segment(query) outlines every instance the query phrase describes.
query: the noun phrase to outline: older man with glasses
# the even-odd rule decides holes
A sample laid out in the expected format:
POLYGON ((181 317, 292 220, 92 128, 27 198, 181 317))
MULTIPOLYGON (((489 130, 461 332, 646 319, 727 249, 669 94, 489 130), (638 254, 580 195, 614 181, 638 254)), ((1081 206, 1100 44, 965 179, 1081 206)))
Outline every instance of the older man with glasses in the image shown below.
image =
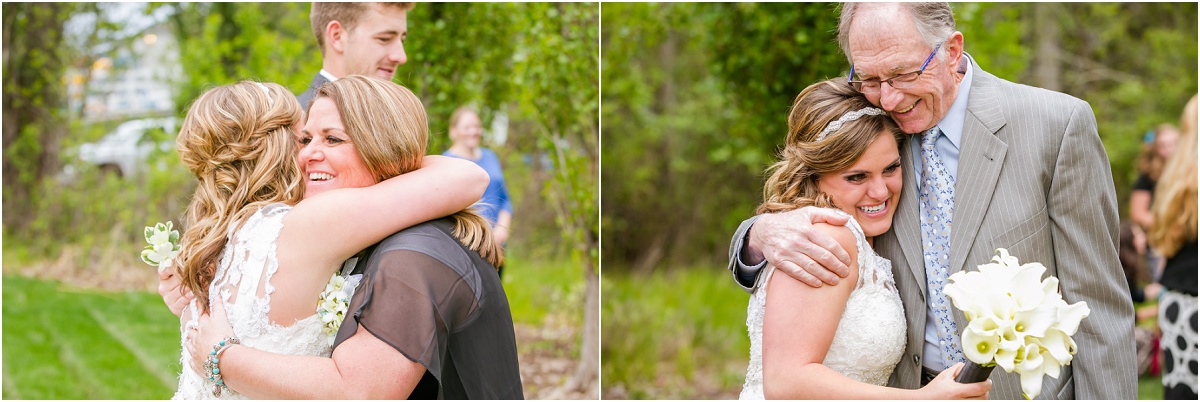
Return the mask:
MULTIPOLYGON (((884 110, 912 137, 902 151, 905 184, 896 209, 892 230, 874 240, 877 253, 891 260, 909 325, 906 352, 888 385, 915 389, 928 382, 930 376, 964 359, 959 336, 967 323, 962 312, 953 307, 942 291, 949 275, 988 262, 998 248, 1004 248, 1024 262, 1041 262, 1060 282, 1062 296, 1070 303, 1086 301, 1091 311, 1074 337, 1078 348, 1072 364, 1042 383, 1042 396, 1057 399, 1134 399, 1137 394, 1133 332, 1133 311, 1117 256, 1118 212, 1111 171, 1089 103, 1065 94, 1013 83, 985 72, 964 50, 964 34, 955 30, 953 13, 947 3, 844 3, 837 38, 851 65, 847 83, 884 110)), ((758 272, 768 263, 812 287, 836 283, 848 274, 848 255, 836 242, 811 226, 818 221, 842 225, 846 219, 810 207, 777 214, 765 214, 744 220, 731 242, 729 267, 738 283, 749 291, 755 288, 758 272)), ((994 383, 990 396, 999 399, 1021 399, 1020 376, 997 370, 990 375, 994 383)))

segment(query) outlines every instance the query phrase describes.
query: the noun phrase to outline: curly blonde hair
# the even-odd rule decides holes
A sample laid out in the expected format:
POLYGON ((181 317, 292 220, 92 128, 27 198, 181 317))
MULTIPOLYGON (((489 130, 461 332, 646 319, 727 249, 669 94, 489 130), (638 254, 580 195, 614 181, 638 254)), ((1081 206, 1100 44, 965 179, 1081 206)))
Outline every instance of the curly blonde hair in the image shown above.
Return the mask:
MULTIPOLYGON (((204 93, 193 102, 184 120, 177 138, 177 148, 183 164, 194 173, 199 182, 186 213, 187 229, 181 238, 182 246, 177 262, 183 283, 201 300, 208 300, 208 288, 213 279, 216 266, 231 230, 235 230, 251 215, 267 204, 280 202, 293 205, 301 201, 304 189, 302 173, 296 160, 298 149, 294 132, 301 117, 301 108, 293 95, 284 87, 277 84, 245 81, 234 84, 216 87, 204 93)), ((201 303, 205 312, 209 303, 201 303)))
POLYGON ((1197 102, 1197 97, 1193 96, 1187 104, 1183 113, 1179 141, 1175 151, 1163 169, 1162 175, 1156 186, 1154 200, 1151 210, 1156 222, 1149 232, 1150 243, 1165 256, 1171 257, 1181 248, 1184 243, 1196 241, 1197 237, 1197 102))
POLYGON ((764 201, 757 209, 756 214, 780 212, 811 206, 836 208, 829 196, 818 189, 817 181, 821 176, 849 168, 863 155, 870 144, 884 131, 891 132, 898 145, 903 144, 905 134, 888 115, 866 115, 844 124, 818 141, 818 136, 830 123, 851 112, 874 106, 842 79, 834 79, 816 83, 804 89, 795 99, 788 117, 788 132, 785 145, 779 156, 779 160, 766 170, 769 176, 764 187, 764 201))
MULTIPOLYGON (((427 114, 420 99, 410 90, 400 85, 371 76, 351 75, 320 86, 313 99, 328 98, 332 100, 341 118, 345 131, 355 145, 358 153, 375 179, 380 181, 419 169, 427 150, 428 134, 427 114), (390 106, 385 109, 381 104, 390 106)), ((467 247, 477 252, 487 261, 497 267, 502 265, 504 258, 501 248, 494 240, 490 223, 476 212, 466 209, 451 215, 455 225, 454 236, 467 247)))

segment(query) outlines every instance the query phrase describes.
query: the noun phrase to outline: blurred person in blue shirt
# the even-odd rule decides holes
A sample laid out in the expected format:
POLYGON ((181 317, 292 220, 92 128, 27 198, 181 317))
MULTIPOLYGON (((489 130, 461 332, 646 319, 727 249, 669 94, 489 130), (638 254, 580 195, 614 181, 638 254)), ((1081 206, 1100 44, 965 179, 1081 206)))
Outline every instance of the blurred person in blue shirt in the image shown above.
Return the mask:
MULTIPOLYGON (((477 212, 492 223, 494 229, 493 236, 502 247, 506 244, 510 234, 513 208, 499 159, 493 151, 481 146, 483 130, 481 120, 476 112, 469 107, 463 106, 451 113, 449 135, 453 145, 441 155, 470 160, 483 168, 490 175, 490 182, 477 206, 477 212)), ((498 271, 502 276, 503 266, 500 266, 498 271)))

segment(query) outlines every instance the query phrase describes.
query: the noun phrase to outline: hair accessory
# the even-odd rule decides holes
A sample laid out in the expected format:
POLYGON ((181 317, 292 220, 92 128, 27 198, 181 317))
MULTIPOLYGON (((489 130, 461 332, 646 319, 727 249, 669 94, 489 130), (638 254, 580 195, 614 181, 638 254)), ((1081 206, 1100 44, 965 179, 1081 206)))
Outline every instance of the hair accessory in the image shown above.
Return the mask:
POLYGON ((835 121, 831 122, 817 137, 813 142, 821 141, 826 138, 827 135, 841 128, 846 123, 854 121, 865 115, 886 115, 885 111, 879 108, 873 107, 867 107, 847 113, 843 115, 835 121))
POLYGON ((257 86, 261 88, 267 96, 268 98, 269 106, 273 106, 274 100, 272 96, 271 98, 271 94, 268 87, 263 84, 259 82, 254 82, 257 86))

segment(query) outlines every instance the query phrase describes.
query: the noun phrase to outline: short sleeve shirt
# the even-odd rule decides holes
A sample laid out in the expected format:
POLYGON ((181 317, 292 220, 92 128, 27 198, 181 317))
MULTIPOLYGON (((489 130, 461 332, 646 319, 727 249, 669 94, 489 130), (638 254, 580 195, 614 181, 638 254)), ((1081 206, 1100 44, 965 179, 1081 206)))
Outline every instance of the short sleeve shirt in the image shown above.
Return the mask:
POLYGON ((464 247, 451 234, 453 222, 444 217, 400 231, 378 244, 365 263, 364 276, 349 305, 349 312, 335 340, 334 347, 354 334, 360 326, 401 353, 410 360, 425 367, 427 372, 409 399, 523 399, 511 312, 496 270, 475 252, 464 247))

